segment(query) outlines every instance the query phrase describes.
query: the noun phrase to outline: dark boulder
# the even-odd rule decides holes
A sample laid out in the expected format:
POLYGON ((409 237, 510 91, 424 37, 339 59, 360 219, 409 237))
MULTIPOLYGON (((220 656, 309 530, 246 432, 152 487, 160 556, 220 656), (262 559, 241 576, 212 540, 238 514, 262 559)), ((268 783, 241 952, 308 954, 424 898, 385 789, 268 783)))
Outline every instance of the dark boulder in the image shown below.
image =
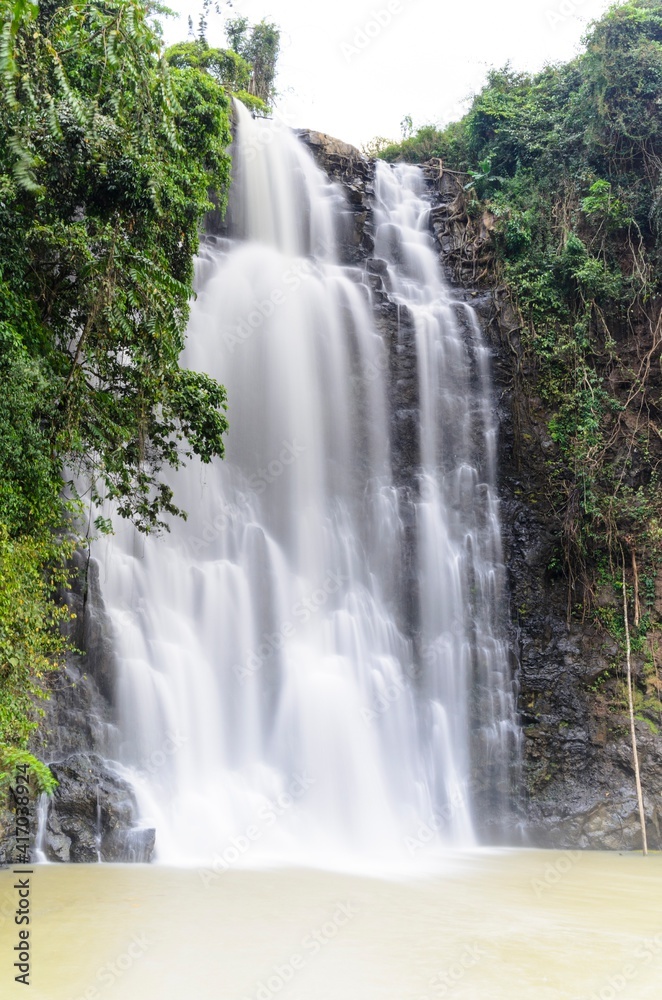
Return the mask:
POLYGON ((50 764, 50 768, 59 785, 49 804, 42 848, 50 861, 92 862, 149 862, 154 854, 155 830, 137 826, 138 809, 132 787, 99 756, 93 753, 76 753, 57 763, 50 764))

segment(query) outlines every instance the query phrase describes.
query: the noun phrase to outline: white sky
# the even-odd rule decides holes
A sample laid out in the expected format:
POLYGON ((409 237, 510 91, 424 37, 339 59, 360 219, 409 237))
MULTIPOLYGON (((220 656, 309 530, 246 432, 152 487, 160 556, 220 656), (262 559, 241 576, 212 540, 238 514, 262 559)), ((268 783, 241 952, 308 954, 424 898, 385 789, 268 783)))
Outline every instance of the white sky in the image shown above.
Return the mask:
MULTIPOLYGON (((577 53, 587 24, 611 6, 610 0, 372 0, 334 0, 318 5, 312 0, 233 0, 233 7, 222 6, 228 16, 245 15, 253 22, 266 18, 279 24, 283 35, 277 86, 280 93, 277 110, 292 127, 310 127, 358 145, 378 135, 399 139, 401 118, 410 114, 416 126, 432 122, 444 124, 461 116, 470 97, 483 84, 488 68, 510 61, 515 69, 536 70, 548 62, 565 61, 577 53)), ((202 4, 171 0, 168 5, 181 13, 180 19, 163 24, 167 43, 186 39, 188 14, 197 22, 202 4)), ((212 15, 207 36, 211 45, 224 46, 223 17, 212 15)))

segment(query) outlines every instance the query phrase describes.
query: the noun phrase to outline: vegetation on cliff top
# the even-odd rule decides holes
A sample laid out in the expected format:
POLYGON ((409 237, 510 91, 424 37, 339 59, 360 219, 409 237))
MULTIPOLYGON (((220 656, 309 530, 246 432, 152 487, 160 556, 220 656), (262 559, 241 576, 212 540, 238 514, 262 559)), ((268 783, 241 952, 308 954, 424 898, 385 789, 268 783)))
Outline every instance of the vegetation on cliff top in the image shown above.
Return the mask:
POLYGON ((229 177, 229 93, 245 90, 259 108, 271 97, 279 34, 273 25, 235 25, 233 50, 209 49, 204 36, 164 53, 159 29, 151 16, 162 9, 144 0, 10 0, 0 10, 0 369, 3 397, 0 413, 0 782, 16 764, 30 759, 42 786, 49 787, 48 772, 26 753, 48 670, 60 663, 66 646, 58 627, 68 614, 54 596, 67 580, 66 561, 73 547, 66 530, 80 504, 73 481, 64 500, 61 468, 66 466, 93 499, 107 498, 143 532, 165 527, 164 516, 182 514, 160 473, 196 453, 205 463, 222 454, 226 425, 224 388, 208 376, 180 367, 200 227, 213 189, 223 205, 229 177))
POLYGON ((655 604, 655 578, 662 568, 662 369, 662 8, 658 0, 630 0, 612 8, 588 30, 585 52, 567 65, 551 66, 532 76, 508 68, 490 72, 486 86, 476 95, 465 118, 443 129, 425 125, 395 145, 377 141, 375 151, 386 159, 419 162, 437 158, 461 176, 466 213, 477 220, 493 217, 491 248, 497 281, 506 288, 519 311, 521 323, 517 341, 519 397, 547 415, 549 436, 555 444, 548 462, 549 496, 563 525, 564 568, 569 575, 571 602, 584 614, 601 574, 611 565, 610 578, 617 588, 623 551, 639 582, 632 595, 637 626, 655 604))
MULTIPOLYGON (((231 49, 210 48, 206 38, 206 21, 203 13, 197 35, 184 42, 173 45, 164 54, 169 65, 178 68, 195 68, 208 74, 241 101, 255 115, 265 116, 269 113, 276 94, 274 83, 280 44, 280 32, 275 24, 264 20, 252 26, 246 17, 238 17, 230 20, 225 29, 231 49)), ((192 19, 189 19, 190 35, 194 36, 192 19)))

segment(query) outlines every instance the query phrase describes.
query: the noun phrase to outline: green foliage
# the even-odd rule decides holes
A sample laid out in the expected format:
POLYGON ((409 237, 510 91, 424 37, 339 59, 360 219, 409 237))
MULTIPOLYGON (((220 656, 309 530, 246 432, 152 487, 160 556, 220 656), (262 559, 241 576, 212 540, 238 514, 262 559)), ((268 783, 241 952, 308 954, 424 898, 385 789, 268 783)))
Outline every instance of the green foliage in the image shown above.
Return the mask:
POLYGON ((25 750, 19 749, 0 743, 0 789, 5 790, 10 783, 14 781, 19 771, 24 775, 31 772, 36 780, 36 791, 52 795, 58 783, 47 765, 25 750))
POLYGON ((589 131, 587 140, 598 154, 622 171, 644 166, 654 160, 662 142, 662 125, 659 99, 662 92, 662 12, 658 0, 632 0, 610 10, 593 28, 587 41, 587 52, 582 65, 586 79, 581 93, 586 102, 585 118, 589 131))
POLYGON ((613 196, 611 183, 605 180, 599 180, 590 186, 588 196, 581 200, 581 210, 593 221, 602 221, 611 229, 621 229, 632 224, 634 220, 629 216, 623 202, 613 196))
POLYGON ((400 124, 401 132, 403 140, 411 138, 414 131, 413 120, 411 115, 405 115, 402 119, 400 124))
POLYGON ((224 150, 230 139, 225 91, 209 72, 191 66, 170 70, 160 55, 160 39, 148 22, 148 7, 137 0, 116 0, 106 3, 57 3, 26 18, 16 31, 12 56, 15 74, 6 55, 2 128, 8 140, 0 157, 9 237, 6 252, 20 266, 12 271, 12 284, 31 304, 50 383, 48 414, 50 450, 91 479, 93 494, 120 498, 119 511, 145 530, 162 525, 161 513, 177 513, 169 488, 159 481, 159 470, 181 462, 179 443, 191 430, 191 452, 222 455, 223 402, 219 393, 209 392, 203 397, 217 409, 211 414, 179 412, 179 361, 192 286, 192 258, 197 248, 199 222, 209 205, 207 188, 226 189, 229 163, 224 150), (201 448, 201 441, 209 431, 216 435, 201 448))
POLYGON ((384 157, 386 150, 393 145, 391 140, 382 136, 377 136, 362 145, 362 152, 364 156, 375 159, 384 157))
POLYGON ((257 117, 268 117, 271 110, 269 105, 260 98, 246 91, 240 90, 233 95, 246 106, 245 107, 257 117))
POLYGON ((276 73, 276 66, 280 48, 280 31, 274 23, 263 20, 255 25, 250 25, 247 17, 240 16, 229 21, 226 28, 226 32, 231 49, 251 67, 250 79, 246 88, 249 94, 258 99, 266 106, 271 106, 276 95, 274 84, 276 73))
MULTIPOLYGON (((30 763, 42 788, 52 787, 47 770, 29 755, 29 740, 39 718, 48 672, 60 664, 67 647, 59 626, 69 617, 55 596, 68 583, 64 565, 74 543, 67 542, 69 508, 77 502, 63 502, 62 466, 77 472, 92 499, 107 497, 144 532, 166 526, 165 515, 181 513, 160 473, 196 453, 205 463, 222 454, 226 425, 224 388, 208 376, 180 368, 200 226, 213 192, 223 207, 229 180, 229 100, 226 90, 248 85, 251 69, 236 52, 209 49, 203 41, 175 47, 163 58, 161 37, 151 21, 153 5, 137 0, 44 0, 39 4, 16 0, 1 7, 0 43, 0 365, 4 401, 0 411, 0 781, 6 781, 18 763, 30 763)), ((100 516, 97 530, 111 530, 109 520, 100 516)))
POLYGON ((479 199, 485 199, 490 191, 503 182, 503 178, 492 174, 491 165, 491 160, 488 156, 478 164, 478 169, 474 170, 470 168, 467 172, 471 179, 464 187, 465 191, 471 190, 475 191, 479 199))
POLYGON ((426 125, 419 128, 415 133, 405 136, 401 142, 395 142, 381 137, 368 144, 370 155, 378 156, 390 162, 398 161, 420 163, 436 157, 451 165, 465 163, 466 134, 462 123, 453 123, 442 130, 434 125, 426 125))
POLYGON ((0 282, 0 377, 3 389, 3 404, 0 410, 0 524, 4 524, 12 535, 24 530, 31 531, 52 519, 51 511, 59 509, 58 499, 61 483, 58 464, 53 460, 49 448, 48 434, 43 419, 50 409, 49 392, 50 385, 48 369, 40 358, 31 356, 19 333, 21 329, 29 340, 31 309, 19 300, 0 282))
POLYGON ((51 774, 26 750, 30 736, 43 712, 38 703, 46 697, 45 676, 60 664, 66 649, 66 642, 59 630, 59 625, 70 617, 67 609, 53 600, 55 587, 66 584, 68 577, 62 561, 72 547, 57 542, 48 531, 12 539, 5 526, 0 525, 0 786, 12 777, 17 763, 30 763, 43 790, 53 789, 51 774))
POLYGON ((209 47, 204 39, 175 44, 166 50, 165 57, 168 64, 176 68, 194 68, 209 73, 213 79, 231 92, 247 89, 250 83, 252 69, 250 64, 235 51, 209 47))
POLYGON ((646 724, 651 732, 655 736, 660 736, 660 726, 647 716, 645 716, 638 712, 635 716, 636 719, 646 724))
POLYGON ((648 576, 659 548, 662 501, 656 470, 662 459, 662 432, 658 418, 662 329, 659 324, 662 280, 662 12, 659 0, 630 0, 612 8, 588 32, 585 52, 567 65, 548 67, 538 74, 515 73, 510 67, 492 71, 463 120, 442 130, 429 125, 399 143, 377 149, 385 159, 418 161, 440 157, 445 168, 467 175, 463 185, 472 200, 480 199, 479 212, 469 203, 464 208, 471 217, 487 208, 497 220, 492 249, 496 274, 518 307, 523 322, 519 337, 521 394, 541 399, 549 416, 549 433, 558 448, 548 457, 549 494, 563 525, 565 554, 571 577, 585 575, 605 550, 619 555, 621 545, 638 551, 648 576), (638 361, 621 348, 629 342, 638 344, 638 361))

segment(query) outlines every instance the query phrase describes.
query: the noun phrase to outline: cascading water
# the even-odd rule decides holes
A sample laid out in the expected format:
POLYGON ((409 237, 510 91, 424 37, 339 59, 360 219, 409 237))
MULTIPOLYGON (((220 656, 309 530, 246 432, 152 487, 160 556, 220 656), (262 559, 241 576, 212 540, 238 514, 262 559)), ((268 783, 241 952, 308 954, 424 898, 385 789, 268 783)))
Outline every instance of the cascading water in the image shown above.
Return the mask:
POLYGON ((497 426, 493 409, 489 355, 474 309, 455 299, 442 277, 429 229, 430 206, 425 196, 425 179, 419 167, 401 165, 391 169, 378 161, 376 172, 376 255, 388 261, 392 297, 407 308, 414 322, 419 398, 420 463, 415 504, 419 658, 425 741, 435 802, 451 789, 472 801, 480 797, 495 824, 509 808, 513 790, 511 776, 518 760, 519 734, 515 719, 515 702, 503 616, 505 585, 496 479, 497 426))
POLYGON ((406 491, 393 472, 388 354, 406 345, 385 345, 376 328, 367 277, 360 269, 339 266, 337 233, 345 212, 343 192, 318 169, 309 153, 289 131, 256 122, 239 106, 230 215, 232 239, 206 243, 198 264, 198 297, 192 308, 185 362, 218 378, 228 389, 230 424, 226 460, 207 467, 194 462, 172 481, 189 521, 173 523, 170 535, 145 540, 126 525, 98 547, 105 600, 115 626, 118 651, 119 758, 134 777, 143 817, 157 828, 158 858, 170 862, 272 858, 330 864, 354 856, 407 856, 434 833, 440 843, 471 843, 473 836, 472 802, 479 768, 490 785, 505 787, 513 725, 513 707, 506 648, 498 628, 502 575, 487 354, 472 310, 454 304, 442 279, 428 228, 423 178, 418 168, 377 166, 374 217, 377 256, 386 261, 392 300, 413 317, 420 411, 419 474, 406 491), (416 593, 402 569, 413 564, 416 593))

